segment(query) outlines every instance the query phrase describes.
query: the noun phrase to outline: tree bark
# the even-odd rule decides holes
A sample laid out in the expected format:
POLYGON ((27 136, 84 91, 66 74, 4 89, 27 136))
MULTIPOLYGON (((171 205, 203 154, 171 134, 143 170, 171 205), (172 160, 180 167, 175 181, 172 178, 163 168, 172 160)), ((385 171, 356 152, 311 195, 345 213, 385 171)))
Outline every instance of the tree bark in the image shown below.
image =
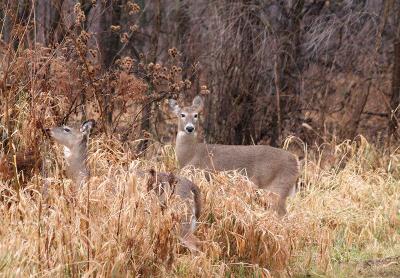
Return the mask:
POLYGON ((394 49, 393 60, 392 83, 390 105, 390 110, 388 114, 389 116, 388 122, 389 130, 389 146, 390 144, 392 136, 396 139, 400 139, 399 132, 400 104, 400 17, 399 19, 400 13, 400 7, 397 13, 397 22, 396 33, 393 44, 394 49))
MULTIPOLYGON (((152 33, 151 40, 151 48, 149 57, 149 61, 151 61, 155 64, 157 60, 158 46, 159 40, 159 36, 161 29, 161 4, 160 0, 157 0, 155 4, 155 14, 154 29, 152 33)), ((141 130, 146 132, 150 132, 150 128, 151 124, 150 120, 152 116, 152 102, 148 103, 145 103, 142 111, 141 130)), ((148 140, 146 135, 139 145, 139 151, 142 152, 146 150, 148 146, 148 140)), ((148 94, 152 94, 153 88, 149 87, 148 94)))
POLYGON ((360 122, 361 116, 363 112, 368 99, 369 93, 370 93, 371 81, 368 81, 368 86, 366 90, 361 90, 360 95, 355 102, 354 108, 352 112, 351 116, 349 120, 345 125, 343 134, 343 138, 347 138, 351 140, 354 140, 355 136, 357 136, 357 130, 360 122))
MULTIPOLYGON (((113 64, 115 60, 120 47, 120 38, 119 33, 113 32, 109 29, 113 25, 120 25, 122 0, 115 1, 109 0, 103 4, 103 9, 104 11, 101 22, 102 26, 101 27, 103 34, 101 37, 101 48, 100 46, 103 67, 108 70, 113 64)), ((104 91, 103 94, 104 115, 103 116, 104 126, 107 133, 110 133, 112 129, 113 113, 112 99, 113 95, 113 91, 104 91)))
POLYGON ((283 16, 280 33, 282 34, 280 45, 280 50, 278 54, 275 71, 275 78, 279 79, 274 81, 277 92, 277 98, 276 103, 280 105, 279 110, 281 114, 276 116, 276 120, 279 121, 276 125, 279 130, 276 130, 276 141, 271 142, 272 145, 279 146, 282 144, 281 140, 285 137, 282 133, 283 130, 299 135, 298 131, 301 125, 301 118, 300 81, 301 63, 299 60, 301 56, 300 49, 300 40, 302 13, 305 1, 303 0, 295 0, 287 11, 284 2, 280 2, 282 16, 283 16))

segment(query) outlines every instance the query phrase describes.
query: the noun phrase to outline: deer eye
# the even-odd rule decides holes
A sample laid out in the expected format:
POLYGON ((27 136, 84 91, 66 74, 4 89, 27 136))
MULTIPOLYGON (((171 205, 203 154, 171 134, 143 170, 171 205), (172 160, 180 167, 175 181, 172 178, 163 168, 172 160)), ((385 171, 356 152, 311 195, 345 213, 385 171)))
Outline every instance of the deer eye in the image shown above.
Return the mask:
POLYGON ((69 128, 65 127, 62 129, 66 132, 70 132, 71 130, 69 128))
POLYGON ((198 114, 194 114, 194 118, 198 119, 196 118, 198 118, 198 114))
POLYGON ((182 113, 181 116, 183 119, 186 115, 182 113))

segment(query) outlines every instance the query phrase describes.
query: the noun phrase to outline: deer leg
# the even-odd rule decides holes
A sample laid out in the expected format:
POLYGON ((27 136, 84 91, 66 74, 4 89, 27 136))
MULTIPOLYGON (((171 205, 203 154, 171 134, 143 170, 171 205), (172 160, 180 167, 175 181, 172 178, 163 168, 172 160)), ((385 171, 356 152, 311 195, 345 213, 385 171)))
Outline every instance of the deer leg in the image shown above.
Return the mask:
POLYGON ((278 215, 281 216, 285 215, 287 213, 286 204, 286 200, 290 193, 292 188, 295 181, 293 181, 285 176, 277 176, 273 181, 270 186, 267 187, 267 189, 274 193, 278 194, 278 199, 274 207, 275 211, 277 211, 278 215))

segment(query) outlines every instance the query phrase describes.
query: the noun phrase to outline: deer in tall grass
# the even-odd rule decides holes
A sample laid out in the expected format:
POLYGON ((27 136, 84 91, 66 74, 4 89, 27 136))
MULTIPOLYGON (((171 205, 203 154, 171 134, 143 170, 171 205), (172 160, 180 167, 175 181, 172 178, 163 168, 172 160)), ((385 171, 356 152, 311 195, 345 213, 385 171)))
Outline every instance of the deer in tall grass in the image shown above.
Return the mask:
POLYGON ((46 130, 52 138, 58 143, 63 146, 64 150, 64 156, 66 163, 66 171, 67 177, 73 180, 76 185, 81 186, 89 177, 89 170, 87 166, 87 158, 88 140, 91 129, 95 126, 95 120, 87 120, 81 124, 80 129, 64 125, 46 130))
POLYGON ((199 114, 203 109, 204 103, 202 96, 197 96, 192 100, 192 106, 180 107, 176 100, 170 99, 169 104, 171 109, 178 117, 178 129, 175 148, 178 161, 181 168, 190 165, 196 168, 211 171, 244 170, 249 178, 258 188, 265 189, 277 194, 278 200, 274 208, 280 216, 286 214, 286 199, 292 192, 299 176, 299 162, 296 156, 284 150, 265 145, 226 145, 199 143, 197 138, 197 134, 199 114))
POLYGON ((182 212, 182 221, 180 224, 180 236, 179 238, 183 245, 187 247, 191 251, 197 252, 199 249, 199 241, 194 234, 198 220, 200 216, 202 207, 201 193, 198 186, 186 178, 175 175, 171 173, 155 172, 153 169, 149 171, 150 177, 147 183, 147 191, 155 191, 163 207, 166 207, 171 198, 178 196, 184 206, 182 212))

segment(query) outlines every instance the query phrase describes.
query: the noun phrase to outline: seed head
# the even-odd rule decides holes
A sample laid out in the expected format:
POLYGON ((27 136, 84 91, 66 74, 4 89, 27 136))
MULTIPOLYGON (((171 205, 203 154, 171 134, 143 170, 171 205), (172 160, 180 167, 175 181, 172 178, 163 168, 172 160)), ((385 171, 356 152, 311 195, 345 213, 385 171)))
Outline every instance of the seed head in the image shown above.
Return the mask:
POLYGON ((121 36, 120 39, 121 43, 127 43, 129 41, 129 37, 128 33, 124 32, 121 36))
POLYGON ((74 9, 74 13, 76 17, 75 22, 76 25, 81 25, 85 20, 85 15, 81 8, 81 4, 79 2, 75 4, 74 9))
POLYGON ((132 25, 128 28, 133 32, 137 32, 139 28, 138 25, 134 24, 136 25, 132 25))
POLYGON ((178 51, 175 47, 170 49, 169 48, 168 52, 171 57, 174 58, 178 55, 178 51))
POLYGON ((112 32, 119 32, 121 30, 121 26, 117 25, 111 25, 110 28, 112 32))
POLYGON ((132 15, 140 12, 141 8, 140 7, 137 3, 134 3, 130 1, 127 3, 129 11, 129 15, 132 15))
POLYGON ((191 81, 187 79, 183 82, 185 83, 185 87, 186 89, 190 89, 191 87, 191 81))

